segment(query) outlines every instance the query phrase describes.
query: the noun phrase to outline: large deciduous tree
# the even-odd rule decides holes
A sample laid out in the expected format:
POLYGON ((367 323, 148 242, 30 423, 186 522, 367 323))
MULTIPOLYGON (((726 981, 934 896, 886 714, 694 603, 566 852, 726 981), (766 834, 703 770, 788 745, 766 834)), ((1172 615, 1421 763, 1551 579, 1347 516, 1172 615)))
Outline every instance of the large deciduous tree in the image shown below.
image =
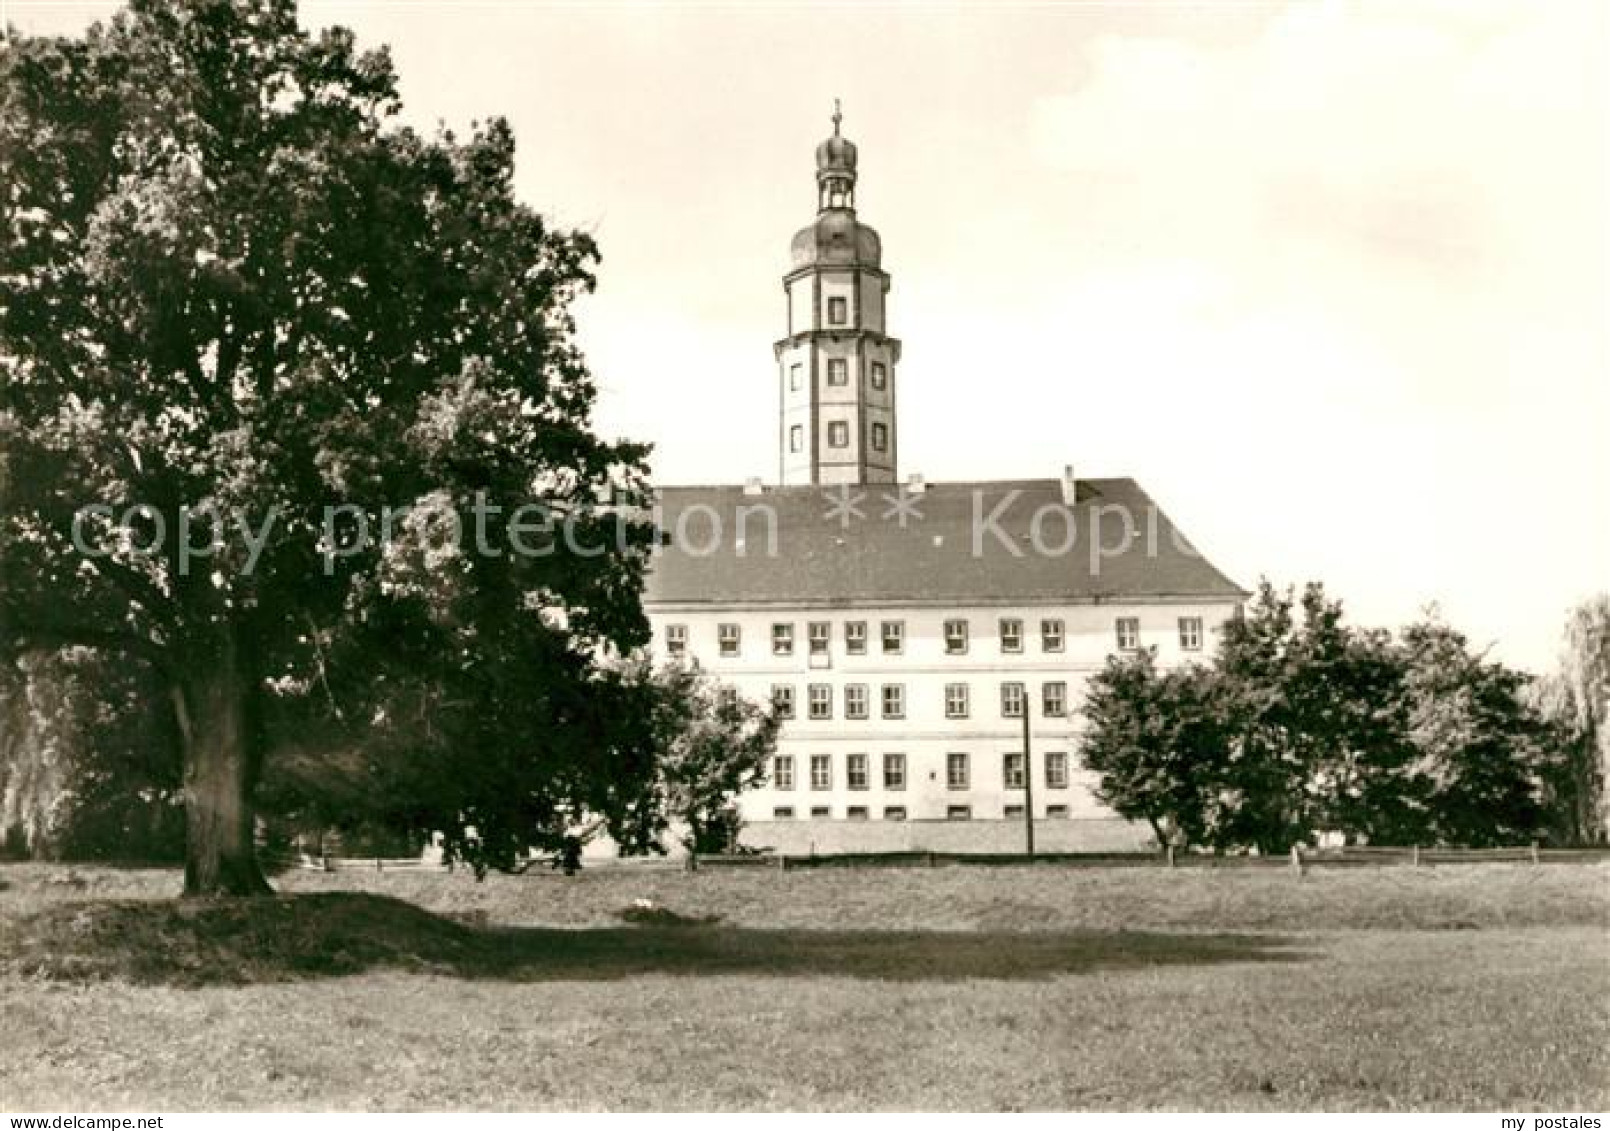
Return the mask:
POLYGON ((1610 835, 1610 800, 1606 784, 1610 779, 1610 594, 1599 594, 1577 605, 1568 615, 1557 669, 1536 682, 1531 689, 1531 700, 1551 725, 1555 756, 1544 781, 1554 834, 1568 843, 1603 843, 1610 835))
POLYGON ((290 0, 139 0, 79 39, 13 37, 0 58, 0 645, 13 652, 85 644, 148 666, 160 684, 183 750, 187 893, 246 893, 267 890, 253 853, 252 791, 270 747, 287 735, 308 751, 378 727, 432 785, 452 784, 450 826, 507 844, 560 798, 611 792, 603 775, 642 765, 628 741, 616 762, 590 751, 611 748, 593 653, 643 641, 640 589, 646 533, 621 515, 641 501, 643 449, 600 441, 589 425, 594 386, 572 340, 571 298, 591 287, 595 248, 587 236, 555 230, 512 196, 513 137, 495 120, 463 140, 396 127, 397 82, 384 52, 359 53, 348 31, 305 32, 290 0), (516 504, 541 505, 537 524, 516 504))

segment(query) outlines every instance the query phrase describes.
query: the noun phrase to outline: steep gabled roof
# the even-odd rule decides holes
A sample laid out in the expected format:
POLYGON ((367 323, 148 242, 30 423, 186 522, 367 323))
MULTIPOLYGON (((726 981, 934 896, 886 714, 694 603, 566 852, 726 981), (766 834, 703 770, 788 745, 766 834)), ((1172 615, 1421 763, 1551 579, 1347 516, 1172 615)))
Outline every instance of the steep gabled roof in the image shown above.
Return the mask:
POLYGON ((930 484, 919 495, 894 484, 821 487, 767 487, 757 493, 740 486, 667 487, 659 490, 660 524, 669 542, 655 556, 644 600, 651 606, 678 604, 741 605, 754 604, 847 605, 943 602, 954 604, 1052 603, 1155 598, 1240 599, 1248 594, 1197 553, 1133 479, 1079 480, 1073 506, 1063 502, 1063 480, 1045 479, 930 484), (903 497, 909 506, 903 523, 895 504, 903 497), (1099 528, 1100 549, 1092 550, 1092 528, 1099 528))

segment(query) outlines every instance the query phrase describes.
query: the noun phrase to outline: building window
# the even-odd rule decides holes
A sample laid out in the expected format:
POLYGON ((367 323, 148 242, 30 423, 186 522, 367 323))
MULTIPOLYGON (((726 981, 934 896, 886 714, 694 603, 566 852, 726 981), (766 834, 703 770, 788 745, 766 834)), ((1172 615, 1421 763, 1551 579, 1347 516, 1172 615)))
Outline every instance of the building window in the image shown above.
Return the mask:
POLYGON ((738 625, 733 623, 723 623, 718 626, 718 636, 719 654, 723 657, 735 657, 739 655, 740 647, 740 629, 738 625))
POLYGON ((868 689, 866 684, 848 684, 844 686, 845 715, 846 719, 868 719, 868 689))
POLYGON ((867 625, 865 621, 850 621, 844 625, 846 653, 853 655, 862 655, 866 653, 867 625))
POLYGON ((1003 718, 1021 718, 1024 713, 1024 685, 1019 682, 1003 682, 1000 687, 1001 699, 1001 713, 1003 718))
POLYGON ((817 720, 832 718, 832 687, 827 684, 810 684, 808 691, 808 702, 809 718, 817 720))
POLYGON ((784 684, 774 684, 771 690, 774 711, 778 718, 785 719, 791 719, 795 717, 795 690, 793 686, 784 684))
POLYGON ((803 364, 794 364, 790 366, 789 377, 789 386, 791 391, 800 391, 803 384, 803 364))
POLYGON ((849 434, 847 421, 831 421, 828 426, 828 443, 830 448, 845 448, 849 446, 849 434))
POLYGON ((1138 618, 1132 617, 1120 617, 1115 620, 1115 630, 1117 646, 1120 651, 1133 651, 1139 648, 1139 625, 1138 618))
POLYGON ((867 807, 861 806, 852 806, 847 808, 846 813, 846 818, 850 820, 867 820, 869 817, 869 811, 867 807))
POLYGON ((968 646, 968 622, 964 619, 948 619, 944 623, 945 650, 947 654, 965 654, 968 646))
POLYGON ((1045 717, 1065 717, 1067 712, 1066 693, 1066 683, 1061 681, 1045 682, 1042 687, 1042 712, 1045 717))
POLYGON ((844 325, 847 321, 847 300, 843 297, 829 297, 828 302, 828 321, 830 325, 844 325))
POLYGON ((831 817, 831 808, 827 806, 813 806, 810 811, 810 815, 812 819, 827 819, 831 817))
POLYGON ((773 820, 787 820, 792 819, 794 815, 794 811, 792 807, 776 807, 773 811, 773 820))
POLYGON ((871 386, 874 390, 883 391, 887 385, 887 369, 885 364, 881 362, 872 362, 871 367, 871 386))
POLYGON ((999 631, 1001 653, 1016 654, 1023 652, 1023 624, 1021 620, 1016 618, 1004 618, 999 621, 999 631))
POLYGON ((906 783, 906 759, 904 753, 886 753, 883 757, 883 787, 887 790, 904 790, 906 783))
POLYGON ((815 791, 824 791, 830 789, 832 780, 831 767, 831 756, 824 754, 813 754, 810 759, 811 789, 815 791))
POLYGON ((772 650, 774 655, 783 656, 792 655, 794 644, 794 625, 790 623, 777 623, 772 625, 772 650))
POLYGON ((871 426, 871 439, 873 450, 880 452, 887 451, 887 427, 883 423, 875 422, 871 426))
POLYGON ((1065 789, 1068 785, 1068 769, 1067 754, 1063 752, 1047 752, 1044 757, 1046 787, 1050 789, 1065 789))
POLYGON ((949 753, 946 758, 947 788, 953 790, 962 790, 969 788, 969 756, 965 753, 949 753))
POLYGON ((791 791, 794 787, 794 765, 792 755, 778 755, 773 758, 773 767, 772 780, 773 788, 780 791, 791 791))
POLYGON ((1064 625, 1062 619, 1043 619, 1041 624, 1042 650, 1046 652, 1062 652, 1064 648, 1064 625))
POLYGON ((789 431, 789 449, 791 453, 800 453, 803 449, 803 429, 802 425, 792 425, 789 431))
POLYGON ((907 817, 907 812, 905 806, 886 806, 883 811, 883 819, 891 821, 904 821, 907 817))
POLYGON ((1069 814, 1068 806, 1061 804, 1055 804, 1046 806, 1045 817, 1053 819, 1060 819, 1067 818, 1069 814))
POLYGON ((809 622, 808 627, 808 633, 809 651, 811 655, 824 655, 828 653, 830 644, 831 626, 830 622, 809 622))
POLYGON ((1023 819, 1024 813, 1024 805, 1005 805, 1003 812, 1004 818, 1010 820, 1019 820, 1023 819))
POLYGON ((1202 617, 1181 617, 1178 622, 1180 644, 1181 650, 1192 651, 1198 651, 1202 648, 1203 625, 1202 617))
POLYGON ((870 787, 868 754, 860 753, 847 754, 846 769, 846 779, 847 787, 852 790, 866 790, 870 787))
POLYGON ((833 358, 828 360, 828 385, 833 386, 846 386, 848 382, 847 360, 842 358, 833 358))
POLYGON ((904 717, 904 686, 900 684, 885 684, 882 688, 882 714, 885 719, 898 719, 904 717))
POLYGON ((674 656, 685 655, 687 642, 687 626, 683 624, 671 624, 666 626, 665 635, 667 654, 674 656))
POLYGON ((970 820, 972 815, 970 805, 951 805, 947 807, 946 816, 946 820, 961 821, 970 820))
POLYGON ((952 683, 945 686, 945 712, 947 718, 967 718, 969 713, 969 686, 964 683, 952 683))
POLYGON ((904 621, 882 621, 881 628, 882 650, 885 654, 899 654, 903 651, 904 631, 904 621))
POLYGON ((721 687, 717 693, 718 706, 723 710, 730 711, 735 709, 738 705, 738 692, 736 688, 728 687, 721 687))
POLYGON ((1003 788, 1011 790, 1024 789, 1024 755, 1020 752, 1003 754, 1003 788))

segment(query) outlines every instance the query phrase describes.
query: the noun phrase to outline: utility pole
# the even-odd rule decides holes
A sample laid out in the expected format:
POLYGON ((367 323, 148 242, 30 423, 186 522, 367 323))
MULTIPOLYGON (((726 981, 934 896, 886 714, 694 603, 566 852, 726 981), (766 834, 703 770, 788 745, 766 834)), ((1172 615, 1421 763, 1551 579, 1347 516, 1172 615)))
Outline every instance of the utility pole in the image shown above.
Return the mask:
POLYGON ((1033 777, 1030 737, 1031 708, 1026 686, 1022 700, 1023 714, 1023 737, 1024 807, 1026 846, 1026 859, 1033 860, 1035 851, 1034 846, 1033 777))

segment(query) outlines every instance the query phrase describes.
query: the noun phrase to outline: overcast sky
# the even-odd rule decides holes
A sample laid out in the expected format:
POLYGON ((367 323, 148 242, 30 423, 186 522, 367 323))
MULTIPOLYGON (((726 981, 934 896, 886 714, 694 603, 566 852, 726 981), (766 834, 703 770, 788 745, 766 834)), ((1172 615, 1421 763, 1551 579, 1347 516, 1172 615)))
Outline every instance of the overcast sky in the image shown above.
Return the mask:
MULTIPOLYGON (((1566 607, 1610 582, 1610 235, 1607 231, 1607 6, 1594 0, 1351 4, 573 5, 527 3, 307 3, 309 22, 350 24, 366 44, 390 43, 415 124, 507 115, 521 144, 518 192, 538 209, 595 232, 603 250, 600 291, 582 307, 583 341, 601 383, 600 428, 654 443, 658 481, 713 483, 776 475, 774 340, 781 335, 789 237, 814 215, 813 153, 837 96, 861 153, 860 218, 880 230, 892 283, 889 330, 906 344, 900 375, 902 469, 934 480, 1051 476, 1070 462, 1081 476, 1135 476, 1211 558, 1239 582, 1323 580, 1363 622, 1400 624, 1429 602, 1505 660, 1537 668, 1550 665, 1566 607)), ((0 0, 24 30, 75 30, 111 6, 0 0)))

